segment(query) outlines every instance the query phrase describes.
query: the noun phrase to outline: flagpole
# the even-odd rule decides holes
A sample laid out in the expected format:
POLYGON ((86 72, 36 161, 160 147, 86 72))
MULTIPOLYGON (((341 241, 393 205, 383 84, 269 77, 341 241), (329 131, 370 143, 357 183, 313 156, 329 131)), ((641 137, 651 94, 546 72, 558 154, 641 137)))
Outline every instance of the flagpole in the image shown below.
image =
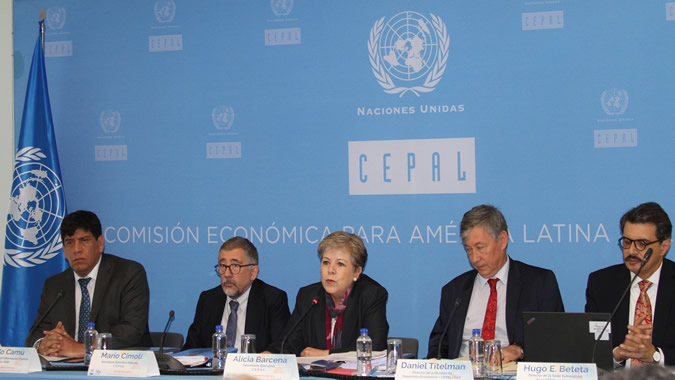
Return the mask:
POLYGON ((41 44, 43 52, 44 52, 45 42, 45 30, 44 21, 46 17, 46 13, 44 8, 42 8, 40 12, 40 19, 41 23, 40 24, 40 28, 41 44))

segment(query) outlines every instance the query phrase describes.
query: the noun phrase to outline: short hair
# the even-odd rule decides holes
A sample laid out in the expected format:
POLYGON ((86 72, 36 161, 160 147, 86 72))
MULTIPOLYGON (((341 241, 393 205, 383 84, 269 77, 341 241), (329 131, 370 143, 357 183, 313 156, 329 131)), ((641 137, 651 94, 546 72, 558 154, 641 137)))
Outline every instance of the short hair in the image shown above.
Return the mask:
POLYGON ((352 264, 357 267, 365 268, 368 256, 365 246, 361 238, 357 235, 341 231, 336 231, 325 237, 320 243, 317 250, 319 258, 322 259, 326 250, 334 248, 346 248, 350 253, 352 264))
POLYGON ((84 210, 78 210, 69 214, 62 220, 60 230, 61 238, 72 236, 78 229, 82 229, 86 231, 91 232, 96 239, 102 235, 102 229, 100 221, 96 214, 90 211, 84 210))
POLYGON ((476 226, 481 226, 492 236, 495 241, 498 240, 500 234, 504 231, 508 232, 508 227, 505 219, 503 215, 495 206, 485 204, 483 205, 476 206, 464 214, 460 226, 460 236, 463 242, 464 241, 469 231, 476 226))
POLYGON ((646 202, 630 210, 623 215, 620 221, 620 230, 623 235, 625 223, 629 222, 633 224, 653 224, 657 227, 656 235, 657 239, 661 241, 666 240, 671 238, 672 230, 672 225, 668 215, 658 203, 654 202, 646 202))
POLYGON ((219 251, 230 251, 239 248, 243 249, 250 264, 258 265, 259 259, 257 250, 255 246, 247 239, 239 236, 236 236, 229 239, 222 244, 219 251))

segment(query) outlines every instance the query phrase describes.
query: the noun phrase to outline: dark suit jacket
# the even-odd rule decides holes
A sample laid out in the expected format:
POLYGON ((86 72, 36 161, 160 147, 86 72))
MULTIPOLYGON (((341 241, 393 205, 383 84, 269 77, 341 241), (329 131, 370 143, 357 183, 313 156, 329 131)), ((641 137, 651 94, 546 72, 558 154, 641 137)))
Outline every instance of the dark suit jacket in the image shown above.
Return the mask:
MULTIPOLYGON (((654 323, 652 335, 652 343, 663 350, 666 365, 675 365, 675 262, 664 259, 661 270, 655 307, 654 323)), ((585 312, 604 312, 611 313, 616 306, 622 294, 630 283, 630 273, 624 264, 618 264, 589 274, 586 292, 585 312)), ((611 322, 612 328, 612 340, 614 348, 623 342, 628 331, 627 326, 629 322, 629 312, 635 312, 629 310, 629 294, 624 299, 611 322)))
MULTIPOLYGON (((250 289, 246 312, 245 334, 256 334, 256 348, 259 353, 266 350, 270 343, 280 339, 282 331, 290 316, 286 292, 267 284, 257 278, 252 284, 250 289)), ((201 293, 198 302, 193 323, 189 328, 187 338, 183 349, 212 347, 211 338, 216 326, 221 324, 227 297, 220 285, 214 288, 201 293)))
MULTIPOLYGON (((540 311, 563 312, 564 308, 561 296, 555 275, 552 271, 528 265, 510 258, 510 264, 507 283, 506 306, 506 321, 507 333, 510 343, 523 347, 523 332, 522 311, 540 311)), ((440 314, 432 330, 429 340, 428 357, 433 358, 437 356, 439 343, 442 339, 441 352, 443 358, 455 358, 459 356, 464 326, 475 278, 477 274, 477 270, 471 270, 455 278, 442 288, 440 307, 440 314), (445 336, 441 336, 443 330, 458 299, 460 300, 445 336)))
MULTIPOLYGON (((385 350, 389 327, 386 316, 386 305, 388 298, 388 294, 385 288, 366 275, 362 274, 353 286, 348 298, 343 318, 342 341, 342 348, 334 352, 355 351, 357 338, 360 334, 360 328, 367 328, 373 343, 373 350, 385 350)), ((313 307, 287 339, 284 345, 284 353, 290 353, 298 355, 307 347, 311 347, 326 350, 326 294, 320 282, 301 288, 298 293, 294 310, 282 336, 287 336, 295 324, 307 310, 308 308, 313 307), (317 299, 318 304, 313 305, 312 299, 317 299)), ((271 352, 280 352, 280 342, 276 342, 271 348, 271 352)))
MULTIPOLYGON (((113 337, 112 348, 145 347, 151 346, 148 324, 149 298, 149 289, 145 270, 140 263, 108 254, 102 254, 91 307, 90 320, 96 323, 97 332, 111 332, 113 337)), ((75 332, 75 281, 72 269, 68 269, 45 280, 35 323, 54 300, 60 290, 64 290, 64 296, 28 339, 29 346, 43 336, 43 331, 54 329, 60 320, 68 334, 76 339, 75 332)))

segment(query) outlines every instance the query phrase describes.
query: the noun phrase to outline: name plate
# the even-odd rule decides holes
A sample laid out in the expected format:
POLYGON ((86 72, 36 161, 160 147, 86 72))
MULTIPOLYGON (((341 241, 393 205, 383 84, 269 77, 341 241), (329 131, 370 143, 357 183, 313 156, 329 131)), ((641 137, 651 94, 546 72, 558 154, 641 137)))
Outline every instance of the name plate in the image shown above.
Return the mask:
POLYGON ((88 369, 88 376, 129 377, 144 377, 159 376, 160 374, 154 353, 150 351, 110 350, 95 350, 92 354, 91 362, 88 369))
POLYGON ((42 369, 37 351, 35 348, 19 347, 0 347, 0 372, 9 373, 29 373, 42 371, 42 369))
POLYGON ((249 375, 257 379, 274 380, 284 380, 289 379, 294 380, 298 380, 299 376, 296 355, 280 354, 252 354, 230 353, 226 356, 226 361, 223 378, 233 378, 239 375, 249 375))
POLYGON ((439 379, 473 380, 473 376, 471 362, 466 360, 414 360, 404 359, 397 361, 397 368, 395 376, 395 380, 402 380, 423 379, 428 380, 439 379))
POLYGON ((572 380, 598 380, 596 364, 582 363, 555 363, 533 362, 519 362, 517 369, 517 380, 559 379, 572 380))

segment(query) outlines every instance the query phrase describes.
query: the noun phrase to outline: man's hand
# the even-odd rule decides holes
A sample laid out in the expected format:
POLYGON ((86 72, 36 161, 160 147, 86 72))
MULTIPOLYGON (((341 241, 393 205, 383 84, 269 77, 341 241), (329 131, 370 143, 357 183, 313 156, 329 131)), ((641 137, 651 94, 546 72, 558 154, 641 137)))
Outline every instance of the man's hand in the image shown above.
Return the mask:
POLYGON ((322 350, 311 347, 307 347, 301 352, 300 357, 304 357, 311 356, 309 357, 322 356, 328 356, 330 352, 329 350, 322 350))
POLYGON ((505 364, 515 360, 522 359, 523 355, 521 347, 517 345, 513 344, 506 347, 502 348, 502 363, 505 364))
POLYGON ((41 342, 39 348, 39 353, 46 356, 77 357, 84 357, 84 345, 77 342, 71 337, 68 334, 63 326, 62 322, 59 321, 56 327, 51 330, 43 332, 45 336, 41 342))
POLYGON ((651 343, 653 325, 644 323, 644 318, 639 318, 634 325, 627 325, 629 331, 625 338, 624 342, 614 349, 613 354, 614 360, 619 361, 630 359, 638 359, 646 363, 650 363, 653 362, 653 354, 656 350, 655 346, 651 343))

